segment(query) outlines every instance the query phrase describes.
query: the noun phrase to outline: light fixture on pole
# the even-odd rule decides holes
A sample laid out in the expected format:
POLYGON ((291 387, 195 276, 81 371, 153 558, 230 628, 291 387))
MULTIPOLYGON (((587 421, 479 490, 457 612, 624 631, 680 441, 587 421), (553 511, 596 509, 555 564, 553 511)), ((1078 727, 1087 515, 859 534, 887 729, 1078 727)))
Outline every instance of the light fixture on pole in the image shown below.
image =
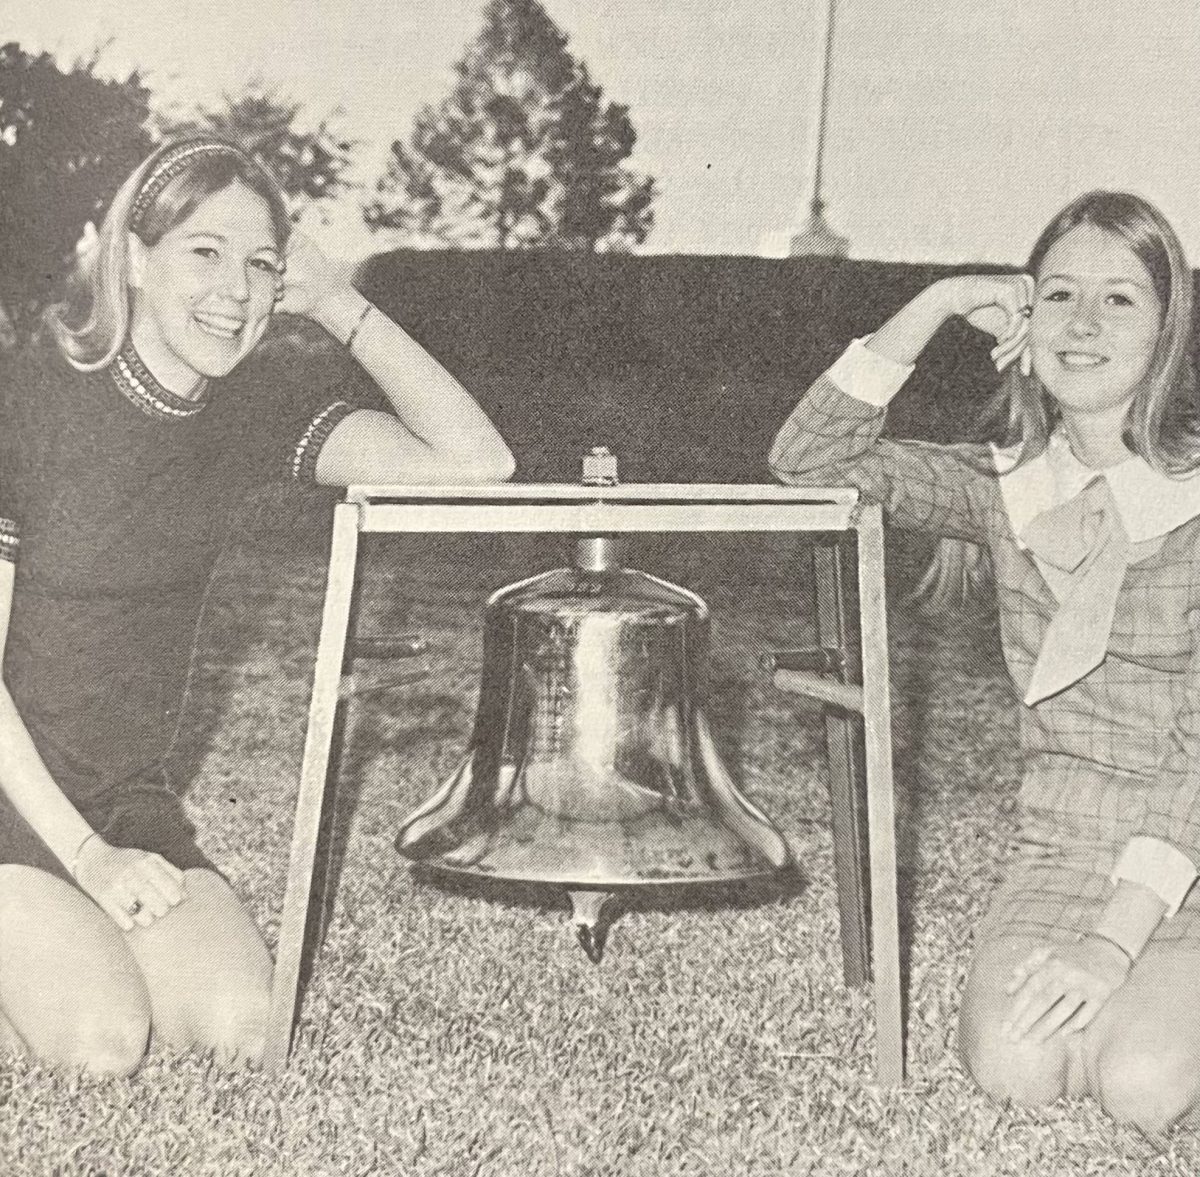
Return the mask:
MULTIPOLYGON (((818 112, 812 167, 813 186, 808 218, 804 228, 790 238, 789 256, 847 256, 849 239, 834 232, 824 218, 825 203, 822 194, 824 155, 828 127, 835 20, 836 0, 827 0, 823 10, 824 22, 823 50, 820 58, 818 112)), ((822 6, 818 2, 818 23, 822 17, 822 6)))

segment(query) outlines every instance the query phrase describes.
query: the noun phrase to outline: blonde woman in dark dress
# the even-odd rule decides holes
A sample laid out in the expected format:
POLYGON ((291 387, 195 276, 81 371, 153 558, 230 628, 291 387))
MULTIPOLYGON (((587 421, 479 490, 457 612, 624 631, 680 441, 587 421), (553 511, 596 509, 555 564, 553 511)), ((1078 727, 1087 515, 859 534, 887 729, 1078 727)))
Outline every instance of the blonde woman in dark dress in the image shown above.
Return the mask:
POLYGON ((117 192, 102 227, 85 283, 46 319, 52 343, 30 349, 0 369, 0 793, 0 1040, 51 1062, 125 1075, 137 1067, 151 1042, 214 1053, 221 1061, 257 1061, 263 1048, 272 962, 261 934, 233 891, 199 846, 166 770, 202 597, 231 518, 247 491, 278 477, 323 484, 499 481, 512 475, 512 455, 483 412, 463 387, 400 328, 346 283, 312 243, 292 233, 275 181, 235 146, 207 137, 166 145, 144 162, 117 192), (345 365, 288 373, 256 350, 277 308, 308 317, 343 345, 345 365))

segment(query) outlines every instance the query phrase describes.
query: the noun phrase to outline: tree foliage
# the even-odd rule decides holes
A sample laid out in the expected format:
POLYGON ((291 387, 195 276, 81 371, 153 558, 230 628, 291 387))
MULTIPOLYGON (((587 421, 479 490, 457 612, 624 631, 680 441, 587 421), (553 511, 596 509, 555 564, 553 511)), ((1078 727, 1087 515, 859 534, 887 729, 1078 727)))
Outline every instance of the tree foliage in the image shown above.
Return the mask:
POLYGON ((374 229, 401 230, 418 239, 460 246, 507 249, 543 246, 589 250, 626 248, 644 241, 653 223, 654 181, 623 166, 637 140, 627 106, 606 102, 584 63, 569 54, 566 37, 536 0, 488 0, 482 30, 455 67, 456 82, 442 103, 420 110, 409 143, 393 142, 388 166, 364 208, 364 219, 374 229))
POLYGON ((158 122, 164 135, 204 132, 214 133, 236 142, 263 164, 277 179, 286 195, 293 220, 297 220, 308 206, 330 200, 351 185, 346 176, 356 144, 342 135, 337 128, 337 112, 330 112, 312 129, 297 125, 303 106, 257 79, 251 81, 240 94, 226 94, 218 106, 201 108, 183 117, 162 116, 158 122))
POLYGON ((88 222, 96 221, 116 190, 153 144, 147 128, 150 94, 136 70, 123 80, 97 77, 99 51, 64 68, 48 53, 29 54, 13 41, 0 47, 0 307, 18 337, 27 335, 73 262, 74 252, 88 222))

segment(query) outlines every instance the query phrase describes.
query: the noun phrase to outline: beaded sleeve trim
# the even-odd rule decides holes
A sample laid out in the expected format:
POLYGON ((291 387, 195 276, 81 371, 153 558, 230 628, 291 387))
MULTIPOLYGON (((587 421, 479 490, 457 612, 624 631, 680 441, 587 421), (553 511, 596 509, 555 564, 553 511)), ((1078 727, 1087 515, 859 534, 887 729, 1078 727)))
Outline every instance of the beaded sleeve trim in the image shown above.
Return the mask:
POLYGON ((108 367, 108 374, 116 388, 135 406, 150 416, 163 420, 178 420, 193 417, 202 411, 207 404, 207 381, 196 398, 185 398, 169 391, 151 374, 135 351, 131 343, 127 343, 108 367))
POLYGON ((16 563, 19 544, 19 529, 14 521, 4 518, 0 518, 0 560, 16 563))
POLYGON ((298 481, 315 482, 316 466, 321 449, 338 424, 346 417, 355 411, 355 407, 347 401, 338 400, 328 405, 312 419, 292 452, 289 464, 290 476, 298 481))

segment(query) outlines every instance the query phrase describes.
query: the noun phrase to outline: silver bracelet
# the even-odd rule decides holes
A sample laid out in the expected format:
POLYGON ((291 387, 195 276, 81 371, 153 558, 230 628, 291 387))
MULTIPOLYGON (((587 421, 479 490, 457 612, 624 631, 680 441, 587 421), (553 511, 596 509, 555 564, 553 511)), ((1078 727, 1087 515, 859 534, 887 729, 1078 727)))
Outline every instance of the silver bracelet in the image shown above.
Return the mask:
POLYGON ((99 832, 93 829, 81 842, 77 848, 71 862, 69 870, 72 877, 78 881, 76 873, 80 857, 84 848, 88 843, 92 839, 99 836, 99 832))

